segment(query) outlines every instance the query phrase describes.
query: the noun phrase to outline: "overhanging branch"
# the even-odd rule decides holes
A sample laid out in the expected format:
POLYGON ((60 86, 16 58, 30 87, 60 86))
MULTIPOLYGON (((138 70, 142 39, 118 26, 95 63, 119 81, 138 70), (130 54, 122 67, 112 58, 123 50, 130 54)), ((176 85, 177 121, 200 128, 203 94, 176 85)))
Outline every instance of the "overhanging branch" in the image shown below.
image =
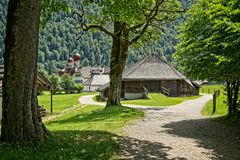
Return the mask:
POLYGON ((111 37, 115 37, 115 33, 114 35, 113 33, 102 26, 94 24, 90 25, 88 25, 84 24, 83 26, 85 27, 81 28, 85 31, 87 31, 91 29, 97 29, 111 36, 111 37))
POLYGON ((87 24, 85 20, 84 19, 85 12, 84 11, 83 6, 82 8, 82 13, 74 12, 73 13, 73 14, 78 16, 78 19, 80 27, 78 28, 80 28, 84 31, 87 31, 93 29, 97 29, 103 32, 112 37, 115 37, 115 34, 114 34, 110 31, 102 26, 97 24, 87 24))

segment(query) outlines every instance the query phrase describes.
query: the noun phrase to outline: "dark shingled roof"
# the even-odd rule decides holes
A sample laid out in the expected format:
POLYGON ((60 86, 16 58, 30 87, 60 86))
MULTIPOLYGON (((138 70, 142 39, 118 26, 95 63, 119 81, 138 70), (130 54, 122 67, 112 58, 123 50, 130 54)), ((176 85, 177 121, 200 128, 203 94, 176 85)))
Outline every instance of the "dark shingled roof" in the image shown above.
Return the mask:
MULTIPOLYGON (((151 54, 138 62, 126 68, 123 74, 122 80, 125 81, 135 81, 135 80, 139 81, 156 80, 185 80, 188 84, 194 88, 195 88, 191 81, 174 68, 166 62, 161 59, 155 55, 153 54, 151 54)), ((100 90, 105 89, 109 83, 108 83, 103 86, 105 87, 101 87, 100 90)))
POLYGON ((147 57, 126 69, 124 73, 123 74, 123 80, 163 80, 167 79, 165 80, 173 79, 171 80, 185 79, 186 77, 184 76, 172 67, 167 63, 162 60, 156 56, 152 54, 148 56, 147 57))

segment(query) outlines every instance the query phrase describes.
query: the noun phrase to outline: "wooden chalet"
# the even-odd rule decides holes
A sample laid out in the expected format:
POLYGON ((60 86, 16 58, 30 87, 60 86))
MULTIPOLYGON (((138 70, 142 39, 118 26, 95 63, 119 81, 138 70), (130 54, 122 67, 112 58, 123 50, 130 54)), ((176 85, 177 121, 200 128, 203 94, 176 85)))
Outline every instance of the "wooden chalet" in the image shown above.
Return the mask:
MULTIPOLYGON (((50 91, 52 88, 52 86, 50 82, 43 74, 38 72, 37 77, 37 85, 38 91, 50 91)), ((2 85, 4 70, 4 65, 0 65, 0 113, 2 112, 2 85)), ((46 109, 45 109, 41 106, 39 106, 39 108, 40 116, 42 117, 46 115, 46 109)), ((52 93, 51 95, 51 109, 52 107, 52 93)), ((2 119, 2 114, 0 114, 0 120, 2 119)), ((52 108, 51 111, 52 113, 52 108)))
MULTIPOLYGON (((123 74, 122 81, 121 98, 128 99, 137 99, 146 97, 148 92, 156 92, 162 93, 168 96, 184 96, 199 95, 199 86, 191 81, 170 65, 166 62, 162 60, 153 54, 148 56, 140 61, 126 68, 123 74)), ((99 88, 100 92, 100 95, 103 99, 107 97, 109 87, 109 83, 108 83, 99 88)))

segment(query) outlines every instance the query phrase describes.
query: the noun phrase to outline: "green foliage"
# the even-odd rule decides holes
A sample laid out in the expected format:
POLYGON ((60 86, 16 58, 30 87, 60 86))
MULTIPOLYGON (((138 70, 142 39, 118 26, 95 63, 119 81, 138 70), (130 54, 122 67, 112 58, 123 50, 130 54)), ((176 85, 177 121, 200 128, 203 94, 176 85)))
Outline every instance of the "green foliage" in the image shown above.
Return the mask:
POLYGON ((66 0, 43 0, 42 2, 41 9, 42 7, 41 16, 41 27, 46 27, 47 23, 50 19, 52 15, 54 12, 58 12, 62 11, 66 13, 70 13, 70 8, 69 8, 66 0))
POLYGON ((142 116, 144 112, 129 108, 122 107, 116 108, 114 107, 110 109, 106 110, 99 106, 88 106, 84 108, 76 108, 71 112, 61 117, 56 118, 49 122, 47 122, 47 128, 51 130, 52 136, 43 143, 38 144, 40 145, 32 144, 25 145, 23 146, 14 144, 8 144, 0 143, 0 149, 1 159, 15 159, 36 160, 49 159, 54 160, 85 159, 95 160, 117 159, 113 158, 118 154, 119 149, 119 145, 118 141, 121 137, 115 133, 120 130, 133 120, 142 116))
POLYGON ((226 81, 227 85, 226 89, 227 93, 227 103, 229 107, 228 117, 234 116, 238 112, 237 108, 239 105, 239 100, 238 93, 239 95, 240 77, 240 44, 240 28, 239 30, 240 22, 240 5, 239 1, 233 0, 234 1, 218 0, 198 0, 196 4, 191 9, 188 14, 188 17, 185 23, 180 27, 180 38, 181 42, 178 46, 178 50, 176 54, 176 57, 183 69, 187 73, 192 77, 198 79, 202 79, 222 81, 226 81))
POLYGON ((191 76, 195 78, 214 80, 224 81, 235 78, 239 79, 240 73, 239 71, 240 67, 239 61, 240 55, 240 41, 239 37, 240 35, 240 31, 239 27, 240 23, 239 1, 233 0, 234 1, 218 0, 198 0, 196 4, 194 4, 188 13, 188 17, 186 21, 180 28, 180 33, 181 33, 179 37, 181 41, 178 46, 178 50, 175 56, 178 61, 185 72, 191 76))
POLYGON ((63 89, 67 95, 69 93, 74 93, 75 87, 74 89, 75 85, 75 82, 73 80, 72 76, 71 76, 68 74, 64 74, 61 78, 61 82, 60 84, 63 89))
MULTIPOLYGON (((66 67, 66 62, 69 56, 73 56, 78 51, 81 55, 81 66, 109 66, 109 56, 111 48, 111 39, 104 34, 100 33, 89 33, 78 31, 77 17, 71 14, 67 14, 61 11, 81 11, 80 1, 76 0, 68 0, 66 8, 64 0, 56 1, 58 0, 43 0, 43 5, 49 1, 54 4, 51 10, 51 6, 43 10, 44 15, 42 15, 42 20, 47 21, 47 25, 43 28, 40 29, 40 38, 38 60, 38 70, 45 71, 50 75, 58 72, 58 69, 66 67), (53 13, 56 9, 57 4, 63 2, 64 6, 60 7, 61 12, 53 13)), ((172 54, 176 51, 175 47, 179 40, 176 37, 177 33, 174 27, 183 19, 181 17, 180 19, 170 24, 164 26, 164 31, 159 39, 155 42, 150 41, 146 38, 144 46, 142 43, 135 47, 133 47, 129 50, 128 63, 131 64, 137 62, 138 60, 151 53, 156 53, 164 59, 170 62, 172 61, 172 54)), ((0 3, 0 64, 4 62, 2 57, 4 50, 4 45, 5 29, 7 10, 7 0, 2 0, 0 3)), ((187 9, 191 3, 187 0, 182 0, 183 7, 187 9)), ((93 6, 88 8, 86 12, 93 12, 97 8, 93 6)), ((105 20, 102 22, 109 24, 109 20, 105 20)), ((134 12, 133 10, 128 12, 134 12)))
POLYGON ((61 90, 60 85, 60 80, 59 76, 55 75, 50 75, 52 76, 48 76, 50 77, 48 78, 53 86, 53 94, 55 94, 59 91, 61 90))
POLYGON ((141 37, 142 41, 155 39, 153 37, 160 38, 161 34, 164 29, 164 25, 174 20, 181 10, 181 3, 177 0, 166 1, 152 0, 139 1, 139 0, 126 1, 124 0, 113 0, 91 1, 84 0, 82 5, 83 5, 82 13, 83 17, 80 17, 81 21, 80 22, 83 29, 89 30, 88 26, 92 24, 99 26, 105 29, 100 29, 97 27, 93 27, 90 29, 98 29, 103 32, 109 34, 109 32, 113 33, 114 28, 114 22, 121 22, 121 25, 126 25, 125 29, 129 31, 129 42, 134 44, 136 43, 135 39, 140 39, 141 37), (93 10, 90 12, 87 10, 94 7, 98 9, 93 10))
POLYGON ((81 93, 84 87, 82 86, 84 85, 79 84, 75 84, 75 86, 74 87, 77 93, 81 93))

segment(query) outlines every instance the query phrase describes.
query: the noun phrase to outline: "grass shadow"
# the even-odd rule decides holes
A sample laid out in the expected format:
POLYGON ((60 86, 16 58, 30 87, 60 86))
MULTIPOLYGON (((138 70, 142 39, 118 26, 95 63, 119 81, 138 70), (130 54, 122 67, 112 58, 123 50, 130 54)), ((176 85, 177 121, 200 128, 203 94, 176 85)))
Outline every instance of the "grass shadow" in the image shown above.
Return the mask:
POLYGON ((118 136, 114 134, 109 132, 99 131, 81 131, 68 130, 64 131, 56 131, 52 132, 52 136, 44 142, 38 145, 19 146, 7 144, 0 143, 0 151, 1 159, 15 159, 44 160, 42 159, 49 160, 58 160, 81 159, 85 160, 92 159, 109 159, 115 155, 116 155, 119 148, 118 141, 117 142, 118 136))
POLYGON ((52 132, 52 136, 44 142, 43 142, 38 145, 16 146, 15 144, 13 145, 0 143, 0 150, 1 160, 17 159, 32 160, 73 160, 73 159, 80 160, 100 160, 117 159, 121 159, 146 160, 150 159, 175 160, 185 160, 185 158, 178 157, 169 159, 167 158, 168 154, 167 152, 172 149, 170 147, 166 147, 161 143, 146 141, 139 140, 134 138, 126 137, 122 137, 118 135, 108 132, 102 131, 91 131, 87 130, 85 131, 68 130, 64 131, 56 131, 52 132))

